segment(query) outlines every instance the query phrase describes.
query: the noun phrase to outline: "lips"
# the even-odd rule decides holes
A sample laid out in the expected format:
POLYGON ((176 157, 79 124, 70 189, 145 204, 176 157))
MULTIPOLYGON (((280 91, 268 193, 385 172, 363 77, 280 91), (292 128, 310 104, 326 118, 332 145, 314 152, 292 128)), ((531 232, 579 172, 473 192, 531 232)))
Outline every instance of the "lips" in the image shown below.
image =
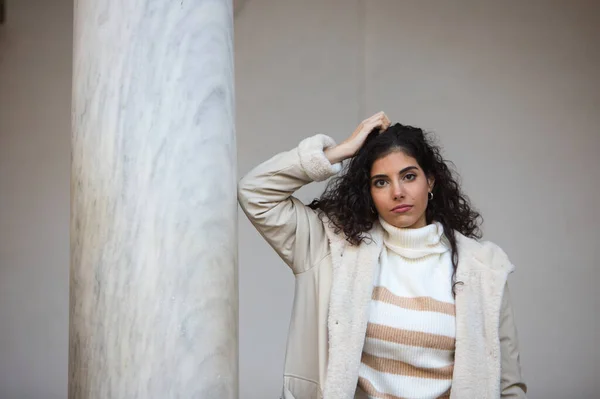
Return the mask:
POLYGON ((401 205, 394 207, 392 210, 392 212, 397 213, 403 213, 408 211, 412 209, 413 206, 409 205, 401 205))

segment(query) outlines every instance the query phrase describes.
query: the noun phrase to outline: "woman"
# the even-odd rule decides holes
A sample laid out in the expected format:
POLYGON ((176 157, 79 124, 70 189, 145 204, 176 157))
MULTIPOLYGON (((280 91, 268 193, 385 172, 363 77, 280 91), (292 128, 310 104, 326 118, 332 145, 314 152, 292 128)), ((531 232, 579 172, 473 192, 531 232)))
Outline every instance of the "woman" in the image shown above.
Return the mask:
POLYGON ((338 146, 328 136, 318 135, 303 140, 296 149, 278 155, 258 166, 240 181, 238 196, 241 207, 254 225, 296 275, 296 286, 285 364, 283 395, 284 399, 421 398, 481 399, 486 398, 525 398, 526 386, 521 376, 517 338, 506 280, 514 268, 503 251, 491 242, 477 242, 479 214, 473 210, 439 152, 420 129, 398 124, 392 126, 384 113, 380 112, 362 122, 348 139, 338 146), (298 189, 313 181, 321 181, 341 172, 341 162, 350 159, 347 170, 331 181, 321 198, 307 206, 291 195, 298 189))

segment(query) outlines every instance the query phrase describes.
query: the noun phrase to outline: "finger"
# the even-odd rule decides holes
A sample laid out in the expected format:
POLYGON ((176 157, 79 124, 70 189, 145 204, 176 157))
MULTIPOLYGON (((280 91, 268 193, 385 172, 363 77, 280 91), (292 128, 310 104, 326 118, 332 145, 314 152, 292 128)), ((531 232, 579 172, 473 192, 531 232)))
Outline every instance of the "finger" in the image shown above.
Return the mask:
POLYGON ((370 121, 375 124, 381 123, 382 119, 382 114, 376 114, 371 117, 370 121))
POLYGON ((373 115, 366 120, 371 120, 371 121, 380 119, 382 115, 384 115, 383 111, 379 112, 373 115))
POLYGON ((372 122, 366 125, 365 126, 364 132, 367 134, 368 134, 374 130, 374 129, 378 127, 378 125, 376 122, 372 122))

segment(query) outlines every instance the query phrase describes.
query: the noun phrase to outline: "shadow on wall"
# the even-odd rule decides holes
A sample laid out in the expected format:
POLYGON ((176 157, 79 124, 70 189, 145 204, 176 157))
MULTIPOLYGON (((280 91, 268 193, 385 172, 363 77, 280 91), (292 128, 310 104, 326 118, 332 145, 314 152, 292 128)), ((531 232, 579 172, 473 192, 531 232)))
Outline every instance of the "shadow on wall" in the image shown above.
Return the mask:
POLYGON ((233 1, 234 9, 234 18, 238 16, 243 9, 247 4, 249 0, 235 0, 233 1))
POLYGON ((5 0, 0 0, 0 25, 4 24, 5 20, 6 13, 5 0))
POLYGON ((7 35, 6 31, 8 30, 6 19, 6 7, 5 0, 0 0, 0 65, 2 65, 4 60, 5 55, 7 52, 6 48, 7 46, 7 38, 6 40, 7 35))

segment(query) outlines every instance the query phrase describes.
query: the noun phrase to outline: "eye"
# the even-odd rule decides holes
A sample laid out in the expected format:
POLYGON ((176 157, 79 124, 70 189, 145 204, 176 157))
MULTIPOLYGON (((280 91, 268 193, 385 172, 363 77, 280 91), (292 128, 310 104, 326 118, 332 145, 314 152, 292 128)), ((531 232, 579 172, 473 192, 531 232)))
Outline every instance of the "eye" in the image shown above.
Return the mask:
POLYGON ((411 173, 404 175, 404 179, 408 181, 412 181, 416 179, 417 175, 412 173, 411 173))
POLYGON ((386 185, 388 183, 384 180, 380 179, 379 180, 375 180, 373 183, 374 186, 380 188, 386 185))

